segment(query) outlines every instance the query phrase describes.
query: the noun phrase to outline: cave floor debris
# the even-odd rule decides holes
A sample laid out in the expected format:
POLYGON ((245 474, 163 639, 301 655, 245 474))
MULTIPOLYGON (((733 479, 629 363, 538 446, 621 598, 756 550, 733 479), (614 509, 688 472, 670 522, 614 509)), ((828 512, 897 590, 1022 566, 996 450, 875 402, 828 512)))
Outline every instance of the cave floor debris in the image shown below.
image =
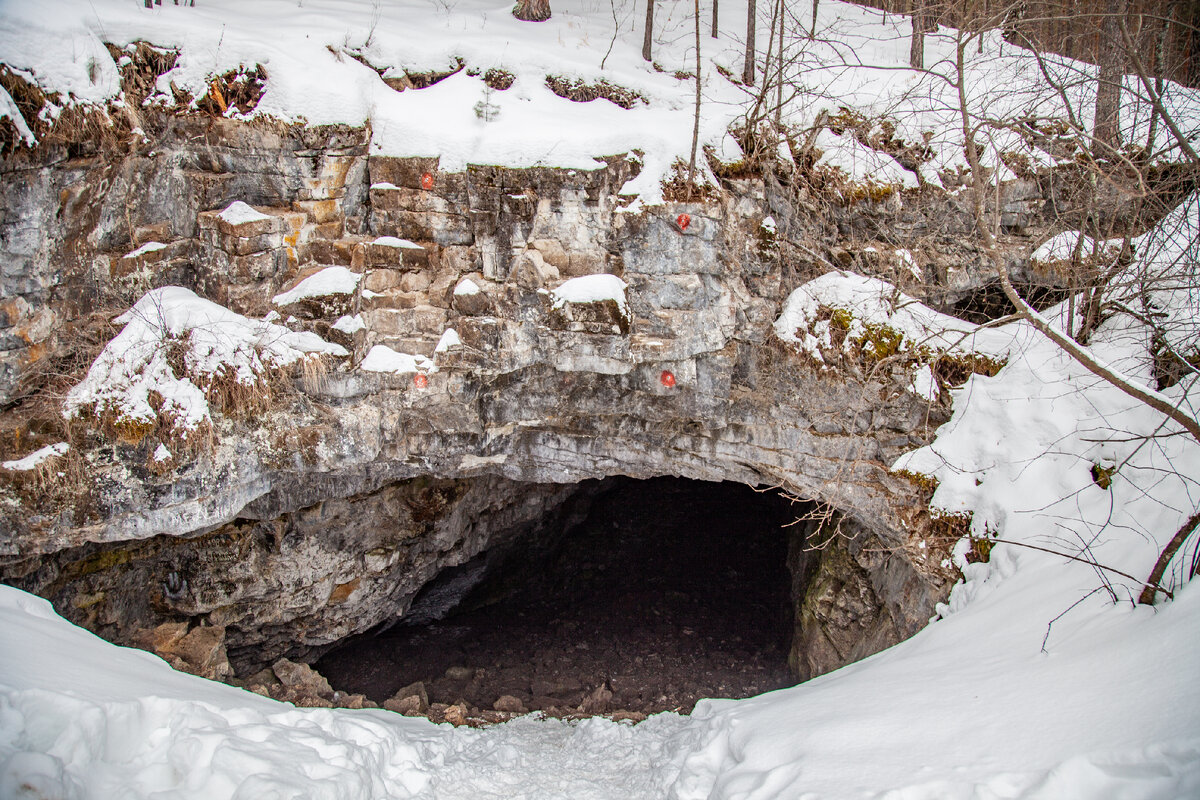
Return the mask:
POLYGON ((687 712, 703 697, 744 697, 794 684, 786 663, 789 629, 785 524, 795 516, 787 501, 737 485, 668 480, 626 481, 597 499, 587 519, 566 538, 547 566, 527 565, 490 594, 503 593, 500 599, 421 627, 398 627, 377 636, 360 637, 323 658, 317 665, 337 689, 362 694, 382 704, 395 696, 397 709, 443 721, 475 723, 496 722, 533 710, 565 718, 598 715, 637 720, 665 710, 687 712))

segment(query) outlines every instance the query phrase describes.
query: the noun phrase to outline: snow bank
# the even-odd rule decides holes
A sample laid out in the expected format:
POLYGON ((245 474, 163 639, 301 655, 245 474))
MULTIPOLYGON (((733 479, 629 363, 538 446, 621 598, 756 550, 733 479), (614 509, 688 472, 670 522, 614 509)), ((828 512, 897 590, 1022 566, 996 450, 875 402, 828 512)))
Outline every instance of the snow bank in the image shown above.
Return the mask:
POLYGON ((678 768, 674 760, 690 726, 686 718, 666 714, 635 727, 599 719, 575 723, 527 718, 486 730, 457 729, 378 710, 299 709, 248 692, 176 672, 154 655, 109 644, 59 618, 47 602, 6 586, 0 586, 0 798, 36 797, 99 800, 137 800, 170 797, 180 800, 240 800, 269 797, 320 800, 397 800, 465 797, 657 800, 665 796, 678 768))
POLYGON ((1081 258, 1090 258, 1095 251, 1102 258, 1115 256, 1122 247, 1122 239, 1104 240, 1099 241, 1078 231, 1065 231, 1055 235, 1037 247, 1030 256, 1030 261, 1042 265, 1050 265, 1056 262, 1071 260, 1078 249, 1081 258))
POLYGON ((466 296, 478 294, 482 291, 475 282, 468 278, 464 278, 455 286, 454 293, 455 296, 466 296))
POLYGON ((408 240, 392 236, 379 236, 373 242, 374 245, 385 246, 402 249, 415 249, 419 250, 424 249, 422 246, 408 240))
POLYGON ((454 328, 449 328, 444 331, 437 344, 435 349, 435 353, 440 353, 448 351, 453 348, 462 346, 462 342, 460 336, 454 328))
POLYGON ((367 327, 361 314, 352 315, 344 315, 334 322, 330 327, 348 335, 352 335, 358 331, 363 330, 367 327))
POLYGON ((116 321, 126 326, 104 349, 91 366, 85 379, 70 390, 63 407, 67 416, 88 413, 139 424, 153 424, 162 414, 178 433, 186 434, 211 418, 206 391, 218 381, 229 380, 247 387, 255 386, 268 371, 293 364, 309 354, 349 355, 345 349, 308 332, 299 333, 269 322, 246 318, 180 287, 165 287, 150 291, 116 321))
POLYGON ((165 244, 154 241, 146 243, 122 257, 126 259, 133 259, 145 254, 167 248, 165 244))

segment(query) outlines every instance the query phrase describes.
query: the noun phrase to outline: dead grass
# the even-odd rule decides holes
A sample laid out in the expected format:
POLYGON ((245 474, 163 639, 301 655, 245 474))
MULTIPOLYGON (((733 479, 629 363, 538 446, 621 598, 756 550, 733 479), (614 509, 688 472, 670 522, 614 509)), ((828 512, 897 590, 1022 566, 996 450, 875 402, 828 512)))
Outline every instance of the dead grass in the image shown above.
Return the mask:
POLYGON ((225 116, 229 114, 247 114, 256 107, 266 88, 267 74, 265 68, 259 63, 252 70, 242 66, 226 72, 219 76, 210 76, 206 94, 195 101, 195 106, 200 112, 214 116, 225 116))
POLYGON ((121 79, 121 87, 129 104, 140 105, 143 100, 157 91, 156 85, 158 77, 173 69, 178 61, 179 53, 176 49, 159 47, 144 41, 137 41, 123 48, 111 43, 104 43, 117 65, 121 79), (125 59, 129 60, 122 64, 125 59))
POLYGON ((676 161, 672 166, 670 174, 661 182, 664 200, 668 202, 687 202, 714 203, 720 200, 721 194, 720 187, 704 182, 702 172, 698 169, 696 174, 697 182, 694 187, 689 185, 688 178, 688 166, 681 161, 676 161))
POLYGON ((588 102, 598 99, 605 99, 625 109, 631 109, 638 102, 648 104, 646 98, 636 91, 618 86, 602 79, 593 83, 588 83, 580 79, 570 79, 559 76, 549 75, 546 79, 546 84, 556 95, 575 102, 588 102))

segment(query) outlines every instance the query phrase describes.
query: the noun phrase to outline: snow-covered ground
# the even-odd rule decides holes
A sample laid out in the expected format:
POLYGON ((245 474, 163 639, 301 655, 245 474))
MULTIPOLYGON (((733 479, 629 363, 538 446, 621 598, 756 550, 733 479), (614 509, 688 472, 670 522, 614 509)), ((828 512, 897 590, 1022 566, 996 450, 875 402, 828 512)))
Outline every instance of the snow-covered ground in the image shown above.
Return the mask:
MULTIPOLYGON (((691 717, 664 715, 634 726, 597 719, 575 724, 526 718, 482 731, 449 728, 376 710, 302 710, 176 672, 154 656, 111 646, 61 620, 40 600, 0 586, 0 798, 144 798, 665 798, 861 798, 1129 798, 1171 800, 1200 796, 1200 587, 1179 586, 1194 540, 1167 573, 1176 597, 1153 608, 1133 605, 1138 580, 1014 544, 997 543, 987 564, 972 564, 937 619, 914 638, 873 657, 798 687, 747 700, 703 702, 691 717)), ((179 66, 160 81, 199 94, 211 76, 242 65, 267 68, 267 91, 254 113, 316 123, 372 124, 374 153, 438 156, 445 171, 476 163, 594 168, 595 157, 640 149, 646 168, 625 190, 649 204, 661 200, 660 180, 690 149, 693 82, 673 73, 694 68, 688 3, 658 3, 657 71, 640 59, 641 3, 555 0, 552 20, 536 25, 515 21, 507 4, 410 0, 206 0, 145 10, 139 0, 10 0, 0 6, 0 59, 77 102, 106 103, 118 94, 116 66, 103 44, 144 40, 181 49, 179 66), (383 69, 441 70, 460 57, 471 69, 504 68, 517 78, 511 90, 490 91, 466 70, 428 89, 394 92, 351 51, 383 69), (645 97, 629 111, 607 102, 570 103, 546 88, 546 75, 609 81, 645 97)), ((974 533, 1086 556, 1140 579, 1200 498, 1200 446, 1151 411, 1082 370, 1023 323, 981 332, 974 345, 1009 358, 995 378, 975 376, 956 392, 955 414, 931 446, 907 455, 895 466, 937 476, 936 508, 973 514, 974 533), (1094 481, 1093 468, 1115 469, 1107 489, 1094 481)), ((907 71, 907 20, 825 0, 814 41, 791 40, 792 74, 809 89, 789 106, 787 121, 803 128, 823 111, 889 116, 905 141, 928 141, 935 155, 921 173, 931 183, 963 163, 950 88, 938 78, 907 71)), ((126 346, 97 368, 122 380, 123 393, 109 396, 90 374, 71 402, 140 405, 144 378, 156 369, 141 347, 169 335, 191 337, 198 373, 257 366, 241 362, 268 346, 285 362, 330 346, 161 289, 127 320, 126 346), (205 344, 204 327, 227 323, 241 332, 244 347, 205 344)), ((945 344, 971 331, 869 280, 833 274, 800 289, 778 327, 785 339, 815 302, 851 309, 858 318, 925 337, 949 330, 945 344)), ((1062 113, 1060 97, 1042 82, 1030 57, 991 35, 967 52, 971 103, 994 116, 1062 113)), ((739 75, 745 3, 725 0, 719 40, 704 37, 702 142, 731 160, 739 155, 726 130, 746 109, 746 91, 718 73, 717 65, 739 75)), ((818 137, 825 161, 859 180, 912 184, 917 176, 846 134, 818 137)), ((1092 337, 1095 353, 1137 381, 1151 381, 1146 332, 1130 320, 1115 317, 1092 337)), ((1160 300, 1179 343, 1195 343, 1196 296, 1166 284, 1160 300)), ((1169 220, 1194 264, 1200 206, 1194 198, 1169 220)), ((1166 98, 1188 127, 1200 117, 1198 93, 1172 88, 1166 98)), ((948 75, 953 33, 943 31, 926 44, 934 69, 948 75)), ((198 387, 180 386, 181 419, 201 419, 208 407, 198 387)), ((1018 147, 1042 161, 1050 157, 999 131, 988 144, 989 164, 1001 149, 1018 147)), ((1149 271, 1177 255, 1142 242, 1138 251, 1149 271)), ((1144 136, 1148 116, 1127 96, 1128 132, 1144 136)), ((1163 393, 1195 414, 1190 378, 1163 393)), ((1083 81, 1067 90, 1090 119, 1083 81)), ((0 89, 0 117, 18 113, 0 89)), ((1053 62, 1086 78, 1089 67, 1053 62)), ((388 370, 411 371, 382 352, 388 370)), ((464 280, 455 293, 479 291, 464 280)))
MULTIPOLYGON (((104 46, 144 41, 181 52, 177 67, 161 77, 151 102, 174 103, 171 86, 202 98, 215 75, 260 64, 267 72, 266 91, 251 115, 320 123, 371 124, 374 154, 440 157, 440 170, 461 171, 470 163, 594 169, 598 158, 639 150, 645 167, 622 191, 637 197, 632 208, 662 201, 660 180, 691 153, 696 62, 689 2, 659 2, 655 19, 654 66, 640 58, 644 6, 638 0, 554 0, 552 19, 536 25, 515 20, 507 3, 472 0, 215 0, 145 9, 136 0, 12 0, 0 6, 0 60, 71 102, 103 104, 119 97, 118 66, 104 46), (641 95, 629 110, 604 100, 574 104, 548 89, 547 76, 593 83, 601 80, 641 95), (379 76, 453 69, 461 59, 466 69, 426 89, 395 92, 379 76), (492 68, 508 71, 516 80, 508 90, 489 90, 482 74, 492 68)), ((956 32, 945 28, 925 39, 927 73, 908 70, 908 18, 829 0, 821 4, 813 38, 789 32, 785 40, 788 102, 782 118, 802 139, 818 116, 890 120, 896 139, 930 149, 930 159, 919 167, 922 179, 940 186, 943 171, 965 170, 954 61, 956 32)), ((1066 97, 1077 119, 1092 119, 1094 66, 1048 56, 1045 69, 1063 84, 1061 93, 1045 81, 1036 60, 992 31, 965 47, 964 83, 971 112, 996 122, 979 133, 984 163, 1012 178, 998 153, 1023 154, 1033 165, 1059 158, 1022 140, 1013 130, 1020 119, 1067 120, 1066 97)), ((701 39, 702 106, 698 144, 730 162, 743 156, 728 130, 745 117, 752 91, 729 77, 742 75, 746 3, 720 2, 719 38, 708 36, 711 2, 701 3, 706 28, 701 39)), ((824 152, 820 164, 841 168, 853 180, 914 186, 918 175, 847 133, 822 130, 814 143, 824 152)), ((1163 100, 1186 131, 1200 122, 1200 93, 1168 83, 1163 100)), ((1150 128, 1149 103, 1132 90, 1124 94, 1123 125, 1126 138, 1143 143, 1150 128)), ((759 57, 770 32, 767 5, 760 3, 759 57)), ((10 97, 0 88, 0 117, 16 115, 10 97)), ((796 6, 797 23, 807 23, 808 7, 796 6)), ((1159 125, 1157 148, 1171 143, 1159 125)), ((1169 147, 1159 158, 1180 158, 1169 147)))

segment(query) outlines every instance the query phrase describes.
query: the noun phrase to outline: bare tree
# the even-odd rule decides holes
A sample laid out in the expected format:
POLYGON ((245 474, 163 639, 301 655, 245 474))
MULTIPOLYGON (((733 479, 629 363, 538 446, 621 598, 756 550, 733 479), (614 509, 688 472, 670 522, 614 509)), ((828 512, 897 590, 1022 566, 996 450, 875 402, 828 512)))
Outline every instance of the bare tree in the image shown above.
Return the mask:
POLYGON ((913 0, 913 10, 911 20, 912 29, 909 60, 910 66, 916 69, 924 68, 924 35, 936 29, 931 6, 932 0, 913 0))
POLYGON ((741 82, 747 86, 755 86, 755 60, 756 56, 755 43, 755 35, 757 19, 756 0, 748 0, 747 25, 744 68, 741 82))
POLYGON ((1099 65, 1093 128, 1093 135, 1101 156, 1107 157, 1119 147, 1120 103, 1122 81, 1125 70, 1125 48, 1120 45, 1120 23, 1127 10, 1128 0, 1108 0, 1101 26, 1103 41, 1109 44, 1099 47, 1098 56, 1099 65))
POLYGON ((646 0, 646 11, 642 52, 643 59, 647 61, 652 61, 653 21, 655 0, 646 0))
POLYGON ((695 54, 695 79, 696 83, 695 98, 694 123, 688 170, 688 197, 691 198, 695 184, 696 158, 698 148, 701 106, 702 67, 701 58, 700 8, 699 0, 694 0, 695 54))
POLYGON ((711 38, 718 38, 718 14, 719 0, 713 0, 711 28, 711 38))

